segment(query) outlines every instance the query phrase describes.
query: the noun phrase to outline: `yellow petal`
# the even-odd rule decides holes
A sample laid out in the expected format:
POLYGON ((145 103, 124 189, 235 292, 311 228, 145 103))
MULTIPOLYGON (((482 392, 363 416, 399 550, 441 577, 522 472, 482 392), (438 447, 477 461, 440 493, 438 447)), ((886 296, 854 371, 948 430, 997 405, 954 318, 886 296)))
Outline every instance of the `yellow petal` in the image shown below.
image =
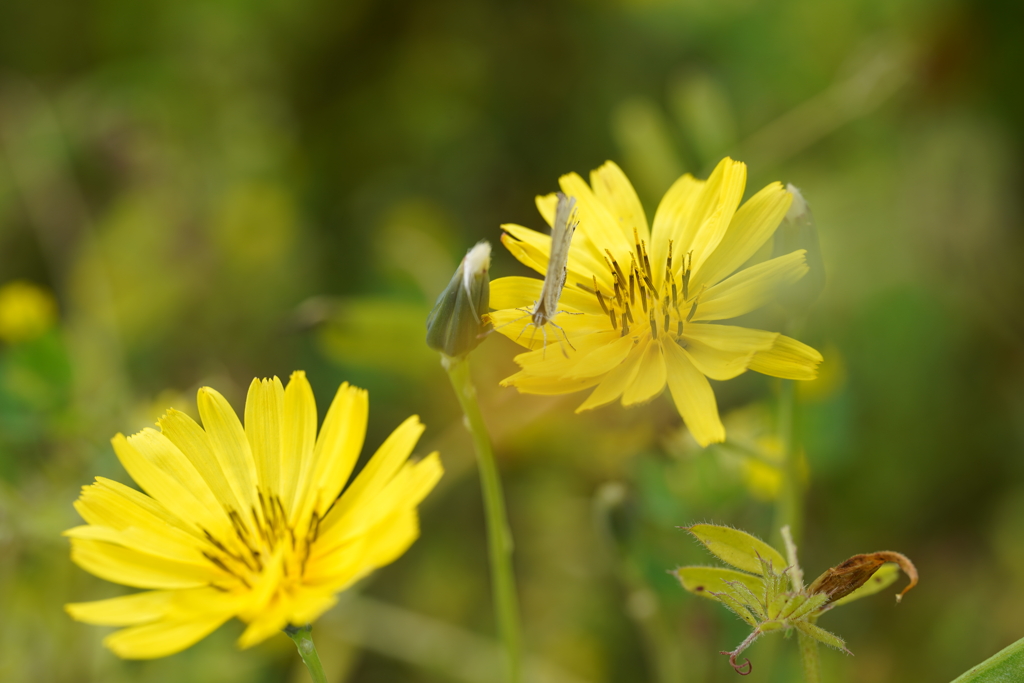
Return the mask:
POLYGON ((72 538, 71 559, 85 570, 103 579, 124 585, 140 588, 159 589, 188 588, 201 586, 225 579, 226 575, 212 564, 203 565, 172 560, 116 545, 95 540, 72 538))
POLYGON ((198 409, 212 448, 242 509, 238 511, 247 519, 251 518, 252 511, 258 508, 256 493, 257 474, 251 450, 243 428, 235 412, 225 398, 217 391, 209 387, 204 387, 199 390, 197 397, 198 409))
POLYGON ((134 527, 157 536, 166 536, 185 541, 195 541, 203 539, 202 533, 191 528, 150 497, 118 482, 98 477, 93 485, 83 486, 80 498, 73 504, 86 523, 118 529, 134 527))
MULTIPOLYGON (((519 261, 545 276, 550 254, 551 235, 544 234, 513 224, 506 224, 501 226, 505 233, 501 238, 502 242, 519 261)), ((614 285, 602 254, 595 257, 592 249, 577 248, 576 237, 574 236, 566 263, 566 286, 575 286, 578 282, 592 288, 592 274, 597 276, 599 282, 609 289, 614 285)))
MULTIPOLYGON (((504 277, 491 281, 490 286, 490 306, 494 309, 514 309, 525 308, 532 312, 534 303, 539 300, 543 283, 542 279, 523 277, 504 277)), ((565 286, 559 299, 559 308, 569 311, 589 313, 602 316, 606 315, 594 295, 580 290, 575 287, 565 286)))
POLYGON ((230 618, 230 614, 208 614, 185 620, 166 620, 128 628, 115 632, 104 639, 104 644, 118 656, 127 659, 149 659, 167 656, 181 651, 191 646, 215 630, 230 618))
POLYGON ((635 379, 643 356, 650 341, 650 337, 645 337, 637 344, 622 363, 604 376, 601 382, 584 402, 576 409, 577 413, 604 405, 620 397, 635 379))
POLYGON ((673 343, 663 344, 668 376, 668 385, 677 409, 696 441, 702 446, 725 441, 725 431, 719 416, 715 397, 711 387, 706 378, 697 370, 684 349, 673 343))
POLYGON ((62 534, 70 538, 89 539, 111 543, 172 560, 195 564, 206 564, 207 561, 202 554, 202 547, 197 540, 185 533, 172 527, 157 530, 130 526, 119 529, 89 524, 68 529, 62 534))
POLYGON ((751 362, 750 369, 769 375, 785 379, 804 380, 812 380, 816 378, 818 373, 818 366, 823 359, 820 353, 811 347, 798 341, 780 334, 770 350, 756 352, 751 362))
POLYGON ((718 165, 709 178, 696 201, 692 210, 690 225, 694 228, 691 239, 687 239, 688 235, 684 233, 679 244, 680 252, 692 251, 692 268, 696 272, 719 245, 728 228, 742 197, 746 181, 746 164, 725 158, 718 165))
POLYGON ((653 341, 648 346, 639 365, 636 377, 623 393, 622 405, 627 406, 645 402, 655 397, 664 389, 666 382, 666 367, 661 348, 662 344, 658 341, 653 341))
POLYGON ((501 386, 514 386, 520 393, 538 395, 560 395, 580 391, 594 386, 601 381, 602 376, 580 379, 564 379, 560 377, 538 377, 521 371, 501 381, 501 386))
POLYGON ((171 591, 148 591, 97 601, 65 604, 65 609, 71 617, 78 621, 96 625, 117 626, 125 626, 152 622, 162 617, 167 613, 175 592, 171 591))
POLYGON ((412 416, 403 422, 383 443, 335 505, 331 513, 341 517, 367 503, 387 485, 408 459, 425 428, 416 416, 412 416))
POLYGON ((418 519, 415 510, 399 510, 392 514, 354 542, 318 559, 307 571, 307 581, 325 590, 341 591, 373 570, 392 562, 403 554, 419 535, 418 519))
POLYGON ((309 467, 301 473, 296 496, 296 506, 293 522, 295 528, 305 528, 314 512, 321 517, 326 509, 331 506, 346 483, 357 461, 364 440, 368 414, 368 397, 365 391, 343 383, 339 388, 325 418, 314 448, 314 453, 309 467))
POLYGON ((537 195, 535 198, 535 204, 539 212, 549 227, 553 226, 554 219, 558 200, 557 193, 552 192, 546 195, 537 195))
POLYGON ((742 352, 767 350, 772 347, 779 335, 778 333, 765 331, 742 327, 718 324, 710 324, 693 322, 688 324, 684 328, 683 338, 685 342, 698 341, 724 351, 742 352))
POLYGON ((563 193, 576 199, 576 206, 579 222, 573 241, 573 246, 579 245, 595 259, 602 262, 606 248, 615 258, 629 264, 629 255, 633 252, 632 235, 628 238, 622 233, 619 223, 581 177, 574 172, 560 177, 559 183, 563 193))
POLYGON ((333 551, 357 535, 366 533, 385 518, 402 509, 415 509, 441 478, 443 471, 437 452, 418 462, 405 464, 397 474, 378 491, 366 490, 362 491, 362 500, 344 507, 336 505, 324 520, 315 548, 310 557, 310 561, 333 551))
POLYGON ((311 623, 338 602, 334 590, 317 592, 308 590, 296 597, 291 606, 292 614, 288 621, 292 624, 300 624, 311 623))
POLYGON ((693 321, 720 320, 736 317, 757 309, 773 299, 779 286, 795 282, 808 272, 804 250, 799 250, 789 254, 772 259, 743 270, 709 289, 701 296, 693 321))
POLYGON ((311 464, 316 437, 317 413, 314 395, 304 372, 298 371, 292 374, 284 393, 284 414, 282 420, 282 446, 284 455, 281 465, 281 488, 282 500, 285 510, 293 510, 297 485, 301 472, 311 464))
POLYGON ((730 379, 750 368, 756 352, 770 350, 780 334, 777 333, 726 325, 702 323, 688 323, 684 329, 683 343, 698 370, 711 379, 720 380, 730 379))
POLYGON ((490 319, 495 331, 526 348, 544 350, 548 347, 561 348, 563 354, 568 355, 575 349, 579 349, 579 338, 583 336, 610 331, 610 319, 604 315, 581 314, 570 311, 559 311, 546 323, 539 327, 532 322, 531 309, 507 309, 491 312, 490 319))
MULTIPOLYGON (((696 179, 692 175, 686 174, 678 179, 668 190, 659 204, 653 221, 650 257, 652 264, 661 264, 666 262, 669 242, 673 243, 673 253, 681 257, 687 252, 681 240, 684 231, 687 227, 692 207, 705 183, 696 179)), ((656 286, 660 288, 664 281, 664 268, 653 268, 653 276, 656 286)))
POLYGON ((692 274, 690 285, 692 291, 698 291, 704 284, 713 285, 731 273, 752 257, 773 234, 788 210, 793 196, 777 181, 765 187, 746 202, 737 210, 721 241, 699 269, 692 274))
POLYGON ((587 353, 570 369, 562 375, 568 379, 584 379, 603 375, 617 367, 623 362, 636 345, 633 336, 619 336, 618 338, 604 343, 587 353))
POLYGON ((282 419, 284 399, 284 387, 276 375, 273 379, 253 380, 250 386, 245 406, 245 432, 254 462, 259 489, 263 494, 279 495, 281 488, 282 436, 282 419))
POLYGON ((206 432, 187 414, 171 409, 158 421, 161 433, 169 439, 189 460, 209 487, 211 491, 224 508, 238 510, 243 509, 229 482, 222 465, 215 454, 206 432))
POLYGON ((242 649, 247 649, 265 640, 269 637, 279 632, 289 624, 290 605, 282 603, 264 611, 255 616, 238 640, 238 646, 242 649))
POLYGON ((602 166, 590 173, 591 185, 596 196, 609 210, 612 216, 618 223, 620 230, 627 240, 633 240, 634 228, 642 241, 650 242, 650 235, 646 217, 642 206, 631 183, 621 169, 613 161, 607 161, 602 166))
POLYGON ((194 533, 200 533, 197 527, 204 527, 215 533, 224 531, 230 527, 230 522, 217 503, 212 493, 193 466, 170 441, 154 430, 148 429, 133 436, 130 440, 118 433, 112 440, 115 452, 127 472, 152 498, 175 514, 194 533))

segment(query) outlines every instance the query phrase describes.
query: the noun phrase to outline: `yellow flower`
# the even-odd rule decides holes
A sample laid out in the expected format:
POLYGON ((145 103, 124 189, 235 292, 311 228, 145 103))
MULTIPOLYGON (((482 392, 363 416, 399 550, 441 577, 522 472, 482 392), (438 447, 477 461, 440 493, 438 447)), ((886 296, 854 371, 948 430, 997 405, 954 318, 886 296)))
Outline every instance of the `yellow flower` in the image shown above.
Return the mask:
POLYGON ((0 339, 10 343, 30 340, 40 336, 54 325, 57 314, 57 307, 54 298, 47 290, 26 281, 13 281, 0 288, 0 339))
POLYGON ((365 437, 368 403, 366 391, 344 384, 340 387, 317 435, 317 414, 313 393, 303 372, 295 372, 286 389, 278 378, 252 381, 246 402, 244 427, 223 396, 209 387, 198 391, 198 406, 204 428, 180 411, 171 410, 157 423, 161 430, 148 429, 127 438, 119 433, 112 442, 122 465, 146 493, 101 477, 84 488, 75 507, 88 524, 70 529, 73 562, 103 579, 150 591, 94 602, 69 604, 66 608, 75 619, 94 624, 129 627, 108 636, 103 642, 121 658, 153 658, 171 654, 191 646, 234 616, 249 624, 238 645, 251 647, 288 625, 307 624, 335 603, 335 595, 369 572, 398 558, 418 536, 417 507, 443 473, 436 452, 416 463, 406 462, 424 428, 413 416, 396 429, 346 489, 365 437))
MULTIPOLYGON (((665 193, 650 229, 641 204, 624 173, 610 161, 591 173, 590 187, 575 173, 560 177, 561 192, 576 198, 579 222, 568 257, 566 283, 552 329, 533 330, 527 313, 538 299, 542 282, 534 278, 508 277, 491 282, 492 323, 497 330, 532 350, 515 357, 522 370, 503 381, 524 393, 559 394, 595 387, 577 412, 618 400, 626 407, 657 397, 667 383, 677 409, 700 445, 724 441, 725 435, 709 379, 731 379, 749 369, 785 379, 813 379, 822 356, 814 349, 778 333, 718 324, 769 303, 777 286, 796 281, 808 271, 803 249, 768 260, 734 274, 772 235, 789 208, 792 196, 779 182, 770 184, 740 206, 746 180, 745 164, 725 158, 705 182, 685 174, 665 193)), ((504 225, 503 244, 524 264, 544 274, 550 250, 550 237, 517 225, 504 225)), ((539 211, 550 226, 557 199, 554 194, 536 198, 539 211)))

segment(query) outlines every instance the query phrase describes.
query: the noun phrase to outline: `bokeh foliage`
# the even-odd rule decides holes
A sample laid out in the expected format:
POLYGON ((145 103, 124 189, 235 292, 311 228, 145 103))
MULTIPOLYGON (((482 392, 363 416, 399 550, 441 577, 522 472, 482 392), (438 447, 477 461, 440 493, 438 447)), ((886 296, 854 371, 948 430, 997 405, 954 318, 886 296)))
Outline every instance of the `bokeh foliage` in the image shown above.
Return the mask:
MULTIPOLYGON (((1021 200, 1024 105, 1019 3, 909 0, 731 0, 475 1, 467 0, 4 1, 0 10, 0 285, 25 279, 55 292, 59 321, 42 335, 0 345, 0 679, 7 681, 276 681, 306 676, 283 635, 249 653, 234 650, 237 623, 167 661, 125 664, 100 648, 101 629, 70 622, 61 605, 119 592, 71 565, 59 531, 78 523, 70 503, 94 474, 126 480, 108 445, 111 435, 147 427, 168 405, 192 412, 195 387, 213 383, 239 407, 250 378, 306 369, 322 407, 343 378, 371 390, 370 446, 412 412, 429 425, 424 449, 440 448, 448 473, 424 509, 422 538, 407 556, 369 580, 317 625, 317 640, 334 680, 489 681, 495 670, 482 519, 469 441, 437 359, 423 343, 425 315, 467 247, 509 221, 540 228, 532 196, 554 190, 557 175, 615 159, 633 179, 649 213, 677 173, 704 174, 722 153, 747 161, 754 190, 775 179, 797 184, 814 209, 829 281, 801 336, 827 356, 820 381, 801 387, 801 434, 809 470, 809 511, 802 563, 813 574, 865 549, 898 549, 915 559, 923 582, 898 609, 882 599, 860 602, 828 618, 857 656, 823 653, 827 681, 947 680, 1024 634, 1024 285, 1021 200)), ((528 646, 541 681, 727 681, 736 676, 716 653, 742 639, 743 623, 685 594, 666 570, 704 559, 676 525, 714 519, 769 537, 771 483, 728 448, 697 450, 667 402, 574 416, 577 398, 520 397, 496 384, 511 372, 514 346, 495 334, 473 356, 508 491, 528 646)), ((738 440, 769 451, 775 383, 746 375, 715 388, 738 440)), ((748 681, 792 681, 793 655, 780 639, 752 647, 759 664, 748 681)), ((492 275, 524 274, 496 248, 492 275)), ((752 316, 751 326, 787 325, 778 309, 752 316)))

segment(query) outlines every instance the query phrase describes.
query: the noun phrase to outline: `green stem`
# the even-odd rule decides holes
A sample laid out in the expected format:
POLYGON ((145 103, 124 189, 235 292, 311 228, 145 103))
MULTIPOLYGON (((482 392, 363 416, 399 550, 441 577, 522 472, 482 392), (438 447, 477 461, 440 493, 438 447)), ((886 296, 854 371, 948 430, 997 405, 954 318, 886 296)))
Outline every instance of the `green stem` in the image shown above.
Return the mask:
POLYGON ((793 538, 797 543, 801 537, 803 516, 802 487, 800 476, 799 450, 795 441, 795 417, 796 389, 794 380, 782 379, 778 407, 778 430, 784 457, 779 495, 777 500, 773 533, 779 533, 782 527, 789 526, 793 538))
MULTIPOLYGON (((775 533, 782 533, 788 551, 792 556, 791 562, 796 563, 796 542, 801 536, 803 517, 803 488, 800 478, 799 448, 796 439, 796 381, 783 379, 781 383, 779 399, 778 431, 784 454, 784 462, 781 472, 782 478, 776 510, 775 533), (788 532, 780 531, 788 526, 788 532)), ((799 632, 798 642, 805 683, 820 683, 820 664, 817 641, 799 632)), ((798 582, 802 584, 802 573, 798 582)))
POLYGON ((327 679, 311 636, 311 624, 300 627, 288 625, 284 630, 295 643, 301 657, 307 668, 314 683, 327 683, 327 679))
POLYGON ((820 667, 817 641, 803 633, 798 633, 798 640, 805 683, 820 683, 821 679, 820 674, 820 667))
POLYGON ((481 414, 467 359, 442 356, 442 364, 446 369, 465 416, 476 450, 486 518, 494 606, 499 634, 506 652, 506 671, 508 683, 519 683, 521 676, 521 642, 517 592, 512 563, 513 544, 498 470, 494 458, 488 433, 481 414))

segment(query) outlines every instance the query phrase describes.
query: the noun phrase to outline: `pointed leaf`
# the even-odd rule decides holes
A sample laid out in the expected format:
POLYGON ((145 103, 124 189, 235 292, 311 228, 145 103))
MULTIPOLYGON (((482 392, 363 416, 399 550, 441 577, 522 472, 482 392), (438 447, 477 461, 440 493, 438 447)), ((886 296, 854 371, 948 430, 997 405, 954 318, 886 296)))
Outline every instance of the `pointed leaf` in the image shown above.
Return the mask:
POLYGON ((794 624, 795 627, 805 634, 824 644, 842 651, 848 654, 852 654, 845 646, 844 641, 839 637, 807 621, 799 621, 794 624))
POLYGON ((707 524, 697 524, 686 529, 705 546, 715 556, 734 567, 758 575, 762 575, 761 557, 770 562, 775 571, 780 571, 786 567, 786 561, 778 551, 766 543, 745 532, 729 527, 707 524))
POLYGON ((828 598, 827 594, 815 594, 808 597, 808 599, 790 614, 789 619, 791 621, 799 620, 815 612, 822 607, 828 602, 828 598))
POLYGON ((869 580, 851 593, 842 598, 832 601, 836 606, 848 603, 881 591, 894 583, 898 579, 900 570, 898 565, 894 563, 886 563, 879 568, 869 580))
POLYGON ((750 588, 739 582, 729 582, 729 587, 726 592, 739 602, 744 605, 761 621, 768 617, 761 599, 750 588))
POLYGON ((749 574, 729 569, 717 567, 692 566, 677 568, 674 573, 679 579, 686 591, 712 599, 718 600, 712 593, 722 593, 728 589, 728 582, 740 582, 756 593, 763 590, 763 579, 749 574))
POLYGON ((751 626, 756 628, 758 624, 758 619, 747 607, 735 599, 732 595, 723 592, 716 594, 716 597, 729 609, 751 626))
POLYGON ((790 597, 788 601, 776 618, 783 620, 789 619, 797 610, 801 608, 808 599, 806 594, 799 593, 790 597))
POLYGON ((1022 638, 966 672, 954 680, 952 683, 1013 683, 1024 680, 1024 638, 1022 638))

